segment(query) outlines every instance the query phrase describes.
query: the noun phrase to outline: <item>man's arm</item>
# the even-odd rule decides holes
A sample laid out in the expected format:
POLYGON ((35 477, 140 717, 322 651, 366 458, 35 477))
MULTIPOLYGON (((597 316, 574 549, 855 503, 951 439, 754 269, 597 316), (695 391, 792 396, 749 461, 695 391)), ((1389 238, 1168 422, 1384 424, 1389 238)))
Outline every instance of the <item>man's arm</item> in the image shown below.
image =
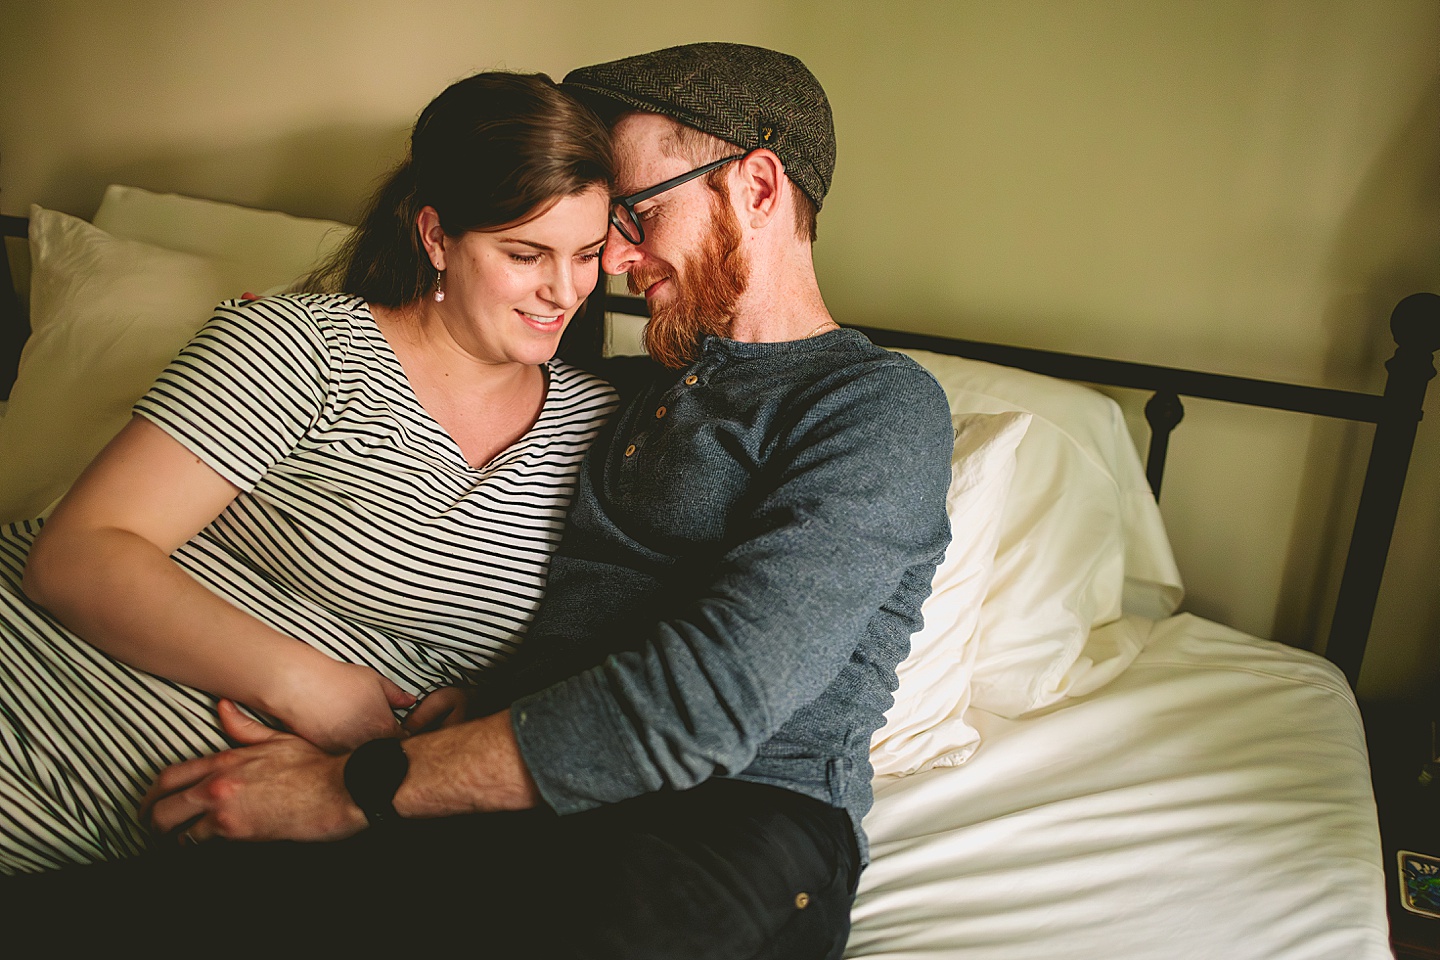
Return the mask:
MULTIPOLYGON (((302 739, 264 727, 244 715, 229 701, 221 701, 219 712, 224 732, 245 746, 178 764, 163 771, 145 799, 140 815, 159 834, 201 842, 216 838, 235 840, 338 840, 355 834, 367 826, 366 818, 344 787, 344 768, 349 755, 329 755, 302 739)), ((410 738, 403 742, 410 768, 393 801, 398 814, 408 818, 425 818, 467 813, 527 809, 539 803, 539 794, 520 756, 507 711, 410 738)))
POLYGON ((759 482, 727 525, 737 534, 694 581, 677 613, 658 623, 635 623, 645 640, 605 657, 602 663, 520 699, 511 706, 518 741, 546 803, 563 815, 660 789, 687 789, 712 776, 740 772, 752 763, 759 749, 800 709, 814 702, 852 663, 861 637, 873 632, 877 643, 899 655, 919 622, 919 607, 950 534, 944 507, 953 432, 944 393, 922 368, 897 358, 858 370, 847 383, 827 383, 812 404, 791 408, 792 423, 758 472, 759 482))

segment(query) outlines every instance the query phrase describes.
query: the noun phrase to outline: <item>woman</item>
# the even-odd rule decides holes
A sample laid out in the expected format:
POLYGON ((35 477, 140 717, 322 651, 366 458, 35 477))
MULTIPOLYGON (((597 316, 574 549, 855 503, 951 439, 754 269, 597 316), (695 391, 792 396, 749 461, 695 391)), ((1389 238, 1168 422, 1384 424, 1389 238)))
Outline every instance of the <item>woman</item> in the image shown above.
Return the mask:
MULTIPOLYGON (((15 525, 0 542, 0 730, 0 872, 24 872, 137 854, 146 843, 135 813, 147 783, 167 764, 226 746, 215 718, 216 697, 234 700, 327 749, 346 750, 377 736, 402 734, 396 714, 435 689, 463 684, 516 645, 538 601, 583 451, 615 402, 608 384, 552 359, 563 331, 596 283, 612 176, 608 135, 597 119, 543 75, 481 74, 451 85, 422 112, 413 130, 409 157, 383 186, 347 249, 329 271, 346 294, 310 294, 223 305, 135 408, 135 415, 44 524, 15 525)), ((439 722, 458 700, 452 688, 409 713, 410 729, 439 722)))

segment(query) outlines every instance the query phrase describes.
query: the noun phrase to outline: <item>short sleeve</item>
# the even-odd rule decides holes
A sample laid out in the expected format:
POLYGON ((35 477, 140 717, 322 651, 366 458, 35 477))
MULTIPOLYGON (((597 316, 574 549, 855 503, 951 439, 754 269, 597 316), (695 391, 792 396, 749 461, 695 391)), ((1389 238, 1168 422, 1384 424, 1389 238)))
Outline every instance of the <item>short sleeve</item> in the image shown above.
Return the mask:
POLYGON ((330 378, 330 356, 323 330, 303 300, 282 297, 253 301, 228 301, 222 304, 134 407, 134 412, 156 424, 230 482, 245 491, 252 490, 266 472, 293 449, 320 416, 330 378))

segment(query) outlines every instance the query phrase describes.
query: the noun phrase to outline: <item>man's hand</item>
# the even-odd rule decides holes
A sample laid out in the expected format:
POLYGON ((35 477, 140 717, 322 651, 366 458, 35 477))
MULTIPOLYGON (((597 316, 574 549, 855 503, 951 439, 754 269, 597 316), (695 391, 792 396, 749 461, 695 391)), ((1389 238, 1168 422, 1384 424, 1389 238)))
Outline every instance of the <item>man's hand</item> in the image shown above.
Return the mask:
MULTIPOLYGON (((221 699, 218 712, 225 733, 245 746, 177 764, 162 772, 143 801, 140 816, 158 834, 198 842, 216 838, 235 840, 338 840, 365 829, 367 820, 344 786, 344 766, 349 755, 331 755, 298 736, 270 729, 246 717, 231 701, 221 699)), ((449 723, 405 741, 411 769, 395 798, 396 810, 404 817, 433 817, 530 808, 542 800, 523 760, 510 725, 508 710, 472 721, 449 723)))
POLYGON ((197 842, 218 838, 234 840, 336 840, 358 833, 368 821, 351 799, 343 783, 344 756, 332 756, 298 736, 272 730, 248 718, 230 701, 220 700, 219 715, 224 732, 246 746, 174 765, 161 773, 145 798, 139 814, 157 834, 197 842))

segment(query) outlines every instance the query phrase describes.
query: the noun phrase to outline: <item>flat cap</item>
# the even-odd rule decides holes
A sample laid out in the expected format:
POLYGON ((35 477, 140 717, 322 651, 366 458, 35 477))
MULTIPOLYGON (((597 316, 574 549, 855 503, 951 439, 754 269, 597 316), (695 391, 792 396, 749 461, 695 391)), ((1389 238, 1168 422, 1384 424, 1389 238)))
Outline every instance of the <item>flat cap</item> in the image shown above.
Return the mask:
POLYGON ((822 86, 798 58, 764 48, 741 44, 710 42, 677 46, 573 70, 563 80, 564 87, 596 106, 607 104, 660 114, 745 149, 770 148, 780 159, 789 177, 819 208, 830 186, 835 163, 836 149, 831 108, 822 86))

